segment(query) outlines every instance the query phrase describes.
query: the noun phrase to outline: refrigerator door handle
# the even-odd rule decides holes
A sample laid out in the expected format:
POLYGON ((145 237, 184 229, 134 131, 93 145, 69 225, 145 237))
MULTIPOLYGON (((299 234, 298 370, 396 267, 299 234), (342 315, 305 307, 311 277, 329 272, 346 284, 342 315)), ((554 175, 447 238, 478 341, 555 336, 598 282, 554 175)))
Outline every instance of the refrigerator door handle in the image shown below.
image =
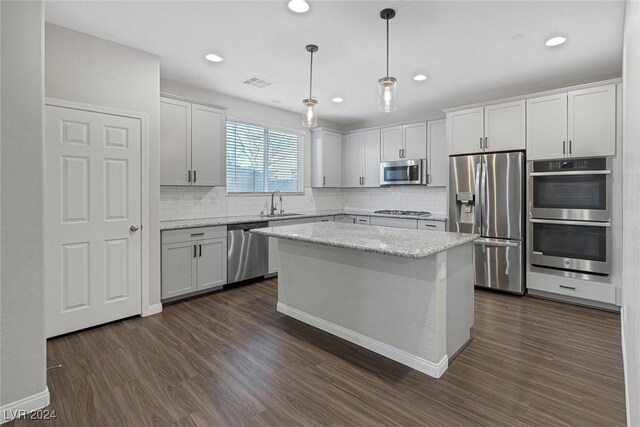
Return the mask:
POLYGON ((487 246, 510 247, 519 247, 518 243, 511 242, 507 241, 496 241, 483 239, 479 239, 474 241, 474 244, 482 245, 487 246))
POLYGON ((483 162, 481 163, 480 184, 480 220, 479 231, 482 236, 486 232, 486 228, 484 222, 488 218, 488 214, 486 210, 489 205, 486 200, 487 194, 486 163, 483 155, 483 162))
POLYGON ((475 221, 477 225, 479 234, 482 234, 481 223, 480 208, 481 204, 480 187, 480 180, 482 168, 482 162, 476 164, 475 189, 474 187, 475 201, 475 207, 474 205, 475 213, 475 221))

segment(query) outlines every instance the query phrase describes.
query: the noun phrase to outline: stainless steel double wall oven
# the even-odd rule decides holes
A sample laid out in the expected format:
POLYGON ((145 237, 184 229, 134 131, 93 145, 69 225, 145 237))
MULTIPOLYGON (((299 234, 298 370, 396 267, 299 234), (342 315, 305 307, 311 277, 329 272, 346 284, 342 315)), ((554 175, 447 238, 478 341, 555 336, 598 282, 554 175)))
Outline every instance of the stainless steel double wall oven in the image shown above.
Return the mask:
POLYGON ((611 225, 612 189, 611 158, 598 158, 571 159, 544 161, 533 161, 528 163, 529 197, 529 253, 531 266, 543 268, 549 273, 586 278, 611 275, 611 225))

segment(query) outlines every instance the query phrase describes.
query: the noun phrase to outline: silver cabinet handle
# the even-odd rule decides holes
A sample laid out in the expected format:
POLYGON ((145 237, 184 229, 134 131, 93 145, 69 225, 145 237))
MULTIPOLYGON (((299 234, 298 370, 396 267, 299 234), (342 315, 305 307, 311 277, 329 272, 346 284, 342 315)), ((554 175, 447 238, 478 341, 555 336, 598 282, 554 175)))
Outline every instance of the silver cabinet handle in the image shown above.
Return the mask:
POLYGON ((189 170, 188 173, 188 182, 191 182, 191 170, 189 170))
POLYGON ((194 170, 193 173, 193 183, 196 183, 197 179, 196 170, 194 170))
POLYGON ((406 149, 403 148, 402 150, 402 154, 403 158, 406 158, 406 149))
POLYGON ((139 230, 139 228, 136 224, 132 224, 130 227, 130 231, 134 232, 139 230))
POLYGON ((399 149, 399 158, 402 158, 402 149, 399 149))
POLYGON ((436 227, 436 225, 432 224, 424 224, 425 227, 436 227))
POLYGON ((197 256, 197 246, 195 243, 193 246, 193 258, 196 258, 197 256))
POLYGON ((564 289, 575 290, 576 288, 572 286, 560 285, 559 286, 559 287, 564 289))
POLYGON ((563 155, 566 154, 566 141, 561 142, 563 143, 563 155))
POLYGON ((484 148, 487 149, 488 147, 488 137, 485 137, 484 140, 484 148))
POLYGON ((484 148, 483 147, 483 139, 484 138, 480 137, 480 149, 484 148))
POLYGON ((205 233, 203 232, 199 232, 201 233, 193 233, 192 232, 191 237, 204 236, 205 233))
POLYGON ((572 154, 572 142, 573 141, 569 140, 569 154, 572 154))
POLYGON ((327 185, 326 184, 326 178, 327 177, 323 176, 323 186, 327 185))
POLYGON ((201 244, 197 245, 199 246, 199 257, 202 257, 202 246, 201 244))

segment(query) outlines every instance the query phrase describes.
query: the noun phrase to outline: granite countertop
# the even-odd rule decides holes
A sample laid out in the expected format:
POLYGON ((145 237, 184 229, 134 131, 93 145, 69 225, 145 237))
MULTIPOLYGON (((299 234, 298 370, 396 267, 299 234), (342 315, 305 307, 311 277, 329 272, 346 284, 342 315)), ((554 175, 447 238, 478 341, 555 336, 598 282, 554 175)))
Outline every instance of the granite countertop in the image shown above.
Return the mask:
POLYGON ((446 221, 446 217, 442 215, 416 216, 381 214, 376 214, 370 211, 360 210, 331 210, 292 214, 286 214, 275 216, 248 215, 191 219, 160 221, 160 231, 213 226, 219 226, 243 223, 299 219, 338 215, 352 215, 371 216, 395 218, 422 220, 446 221))
POLYGON ((473 241, 479 237, 477 235, 460 233, 393 228, 342 223, 326 222, 254 229, 250 233, 273 237, 344 248, 414 259, 425 258, 432 255, 473 241))

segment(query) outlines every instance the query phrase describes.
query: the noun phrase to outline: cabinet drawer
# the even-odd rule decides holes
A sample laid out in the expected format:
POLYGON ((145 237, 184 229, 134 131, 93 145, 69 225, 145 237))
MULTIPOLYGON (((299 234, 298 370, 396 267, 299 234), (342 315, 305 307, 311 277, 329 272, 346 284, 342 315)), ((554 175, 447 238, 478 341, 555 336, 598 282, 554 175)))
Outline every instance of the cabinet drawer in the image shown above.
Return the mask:
POLYGON ((205 227, 162 231, 162 244, 199 240, 206 239, 226 237, 227 230, 226 226, 217 226, 213 227, 205 227))
POLYGON ((357 216, 355 219, 355 223, 357 224, 366 225, 370 225, 370 217, 368 216, 357 216))
POLYGON ((614 285, 610 284, 586 281, 549 275, 529 273, 527 287, 531 289, 596 301, 612 304, 616 304, 616 290, 614 285))
POLYGON ((371 217, 370 224, 376 226, 381 226, 412 229, 417 229, 417 220, 397 218, 377 217, 371 217))
POLYGON ((445 222, 446 221, 426 220, 418 220, 418 229, 426 230, 439 231, 446 231, 445 222))

